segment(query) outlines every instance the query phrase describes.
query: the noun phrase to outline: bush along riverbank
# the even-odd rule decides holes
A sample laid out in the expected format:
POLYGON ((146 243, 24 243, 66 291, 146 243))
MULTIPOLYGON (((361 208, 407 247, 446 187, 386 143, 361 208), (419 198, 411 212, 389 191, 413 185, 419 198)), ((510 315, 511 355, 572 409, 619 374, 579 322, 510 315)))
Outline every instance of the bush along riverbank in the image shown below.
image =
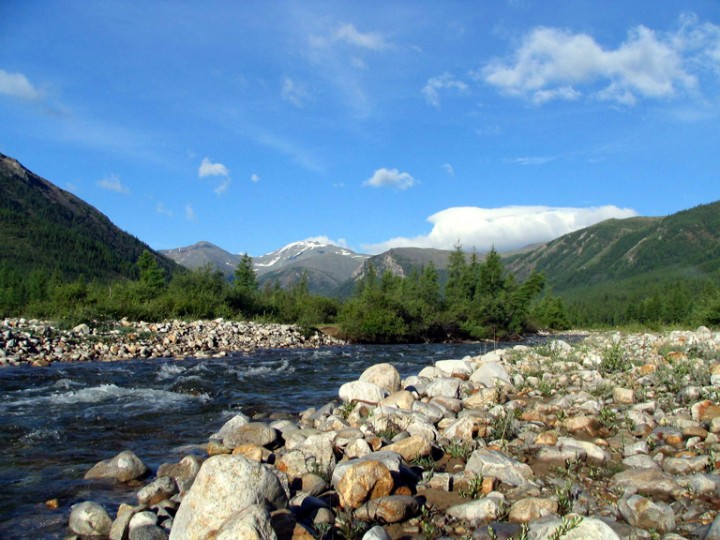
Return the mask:
POLYGON ((141 461, 128 450, 92 468, 85 477, 123 482, 144 477, 136 504, 113 509, 114 520, 101 505, 89 501, 74 505, 69 518, 70 535, 95 535, 113 538, 228 539, 362 538, 367 539, 431 538, 598 539, 720 539, 720 335, 702 327, 696 331, 653 335, 595 334, 573 345, 558 340, 533 349, 522 345, 476 357, 438 361, 402 381, 392 364, 377 364, 338 390, 339 401, 304 411, 297 418, 253 419, 239 413, 211 435, 203 457, 188 455, 177 463, 164 464, 150 476, 141 461))
POLYGON ((270 324, 228 321, 221 319, 189 322, 176 320, 159 323, 133 322, 125 320, 92 328, 86 324, 80 324, 69 330, 62 330, 46 321, 20 319, 4 319, 0 328, 0 366, 27 364, 43 367, 53 362, 102 361, 127 360, 139 358, 150 358, 221 357, 236 351, 250 351, 261 348, 279 348, 316 347, 345 344, 344 342, 317 331, 308 333, 294 325, 270 324))

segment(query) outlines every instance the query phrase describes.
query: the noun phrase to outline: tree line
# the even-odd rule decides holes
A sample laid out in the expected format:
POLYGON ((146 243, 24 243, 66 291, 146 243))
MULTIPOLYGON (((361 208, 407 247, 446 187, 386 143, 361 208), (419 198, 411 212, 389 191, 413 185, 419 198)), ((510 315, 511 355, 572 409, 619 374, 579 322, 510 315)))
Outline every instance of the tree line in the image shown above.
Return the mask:
POLYGON ((27 316, 62 320, 70 324, 87 321, 115 320, 125 317, 136 320, 156 321, 173 318, 202 319, 223 317, 296 324, 309 328, 335 324, 347 338, 359 342, 389 343, 467 339, 508 339, 539 328, 564 329, 570 326, 562 300, 545 291, 545 279, 538 273, 519 283, 505 268, 498 253, 494 249, 481 261, 474 253, 468 258, 458 245, 450 258, 447 282, 442 286, 437 269, 431 264, 413 270, 404 278, 387 271, 379 275, 374 267, 368 266, 350 298, 343 300, 310 294, 305 276, 289 289, 282 288, 277 282, 260 286, 250 257, 246 254, 241 259, 230 282, 218 271, 209 266, 170 275, 149 251, 144 251, 136 261, 133 278, 106 282, 81 276, 71 281, 63 280, 60 274, 37 269, 24 274, 5 264, 0 264, 0 313, 4 316, 27 316))

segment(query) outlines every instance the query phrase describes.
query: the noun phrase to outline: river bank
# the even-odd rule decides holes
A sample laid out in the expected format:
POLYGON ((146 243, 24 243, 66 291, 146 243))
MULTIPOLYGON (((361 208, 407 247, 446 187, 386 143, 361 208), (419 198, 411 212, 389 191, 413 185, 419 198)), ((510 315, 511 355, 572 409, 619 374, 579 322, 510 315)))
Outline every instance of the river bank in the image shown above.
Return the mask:
MULTIPOLYGON (((390 360, 368 368, 356 379, 340 386, 337 400, 293 417, 259 419, 240 412, 215 429, 202 453, 159 466, 144 482, 135 502, 107 512, 93 503, 75 506, 70 518, 76 533, 90 522, 103 523, 101 534, 114 538, 293 538, 458 538, 713 539, 720 538, 720 334, 703 329, 665 334, 593 335, 573 345, 557 339, 539 347, 517 346, 476 356, 440 360, 403 379, 390 360)), ((119 458, 99 466, 106 478, 118 473, 119 458)))
POLYGON ((62 330, 48 321, 17 319, 3 319, 0 328, 0 366, 29 364, 35 366, 46 366, 54 362, 109 361, 151 358, 221 357, 233 352, 250 351, 257 349, 312 348, 345 344, 344 342, 321 332, 313 332, 308 336, 297 326, 289 325, 228 321, 222 319, 190 321, 173 320, 160 323, 134 322, 125 319, 93 327, 86 324, 79 324, 71 330, 62 330))

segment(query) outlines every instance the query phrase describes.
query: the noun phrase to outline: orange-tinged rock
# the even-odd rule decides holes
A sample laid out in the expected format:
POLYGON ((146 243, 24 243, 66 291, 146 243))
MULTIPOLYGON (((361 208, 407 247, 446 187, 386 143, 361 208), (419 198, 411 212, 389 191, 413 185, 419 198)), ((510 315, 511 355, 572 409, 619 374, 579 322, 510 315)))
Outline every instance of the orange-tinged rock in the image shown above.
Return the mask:
POLYGON ((362 461, 348 467, 337 486, 337 490, 341 506, 347 509, 354 509, 359 507, 368 500, 389 495, 394 487, 394 482, 390 471, 383 463, 376 461, 362 461))
POLYGON ((382 450, 392 451, 401 455, 405 461, 410 462, 419 457, 426 456, 431 453, 432 447, 430 441, 420 436, 414 435, 387 446, 382 450))
POLYGON ((495 490, 499 482, 497 478, 491 476, 487 476, 482 479, 481 488, 481 492, 485 495, 489 494, 495 490))
POLYGON ((599 425, 596 418, 588 416, 576 416, 566 419, 563 423, 563 425, 568 432, 572 433, 585 432, 592 436, 596 436, 599 425))
POLYGON ((657 368, 658 367, 653 364, 645 364, 639 368, 639 372, 640 376, 645 376, 651 374, 655 372, 657 368))
POLYGON ((244 443, 232 450, 232 455, 240 455, 257 462, 262 462, 263 458, 263 448, 257 445, 250 443, 244 443))
POLYGON ((558 436, 556 432, 551 431, 547 431, 539 434, 536 439, 535 442, 536 445, 550 446, 554 446, 557 444, 558 436))

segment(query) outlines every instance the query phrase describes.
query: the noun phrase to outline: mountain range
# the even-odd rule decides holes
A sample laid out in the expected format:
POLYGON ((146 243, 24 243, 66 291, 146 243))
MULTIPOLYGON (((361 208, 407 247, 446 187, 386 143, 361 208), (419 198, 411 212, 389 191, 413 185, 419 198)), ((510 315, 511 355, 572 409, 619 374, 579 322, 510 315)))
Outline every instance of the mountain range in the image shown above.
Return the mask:
MULTIPOLYGON (((720 279, 720 202, 713 202, 663 217, 637 217, 625 219, 611 219, 516 253, 503 254, 506 267, 522 279, 535 270, 542 271, 555 292, 568 299, 594 290, 617 293, 627 286, 667 286, 675 280, 694 285, 696 290, 704 281, 720 279)), ((143 250, 152 250, 143 242, 118 228, 97 209, 28 170, 13 158, 0 154, 0 268, 26 274, 35 269, 59 273, 69 280, 81 276, 106 280, 136 276, 135 262, 143 250)), ((379 274, 387 270, 401 276, 432 261, 443 281, 450 250, 414 248, 397 248, 372 256, 316 240, 307 240, 293 243, 253 260, 260 284, 277 282, 287 288, 305 276, 310 292, 333 296, 350 295, 356 282, 372 264, 379 274)), ((199 242, 189 246, 154 253, 159 264, 170 272, 207 265, 219 270, 230 279, 241 257, 208 242, 199 242)))

